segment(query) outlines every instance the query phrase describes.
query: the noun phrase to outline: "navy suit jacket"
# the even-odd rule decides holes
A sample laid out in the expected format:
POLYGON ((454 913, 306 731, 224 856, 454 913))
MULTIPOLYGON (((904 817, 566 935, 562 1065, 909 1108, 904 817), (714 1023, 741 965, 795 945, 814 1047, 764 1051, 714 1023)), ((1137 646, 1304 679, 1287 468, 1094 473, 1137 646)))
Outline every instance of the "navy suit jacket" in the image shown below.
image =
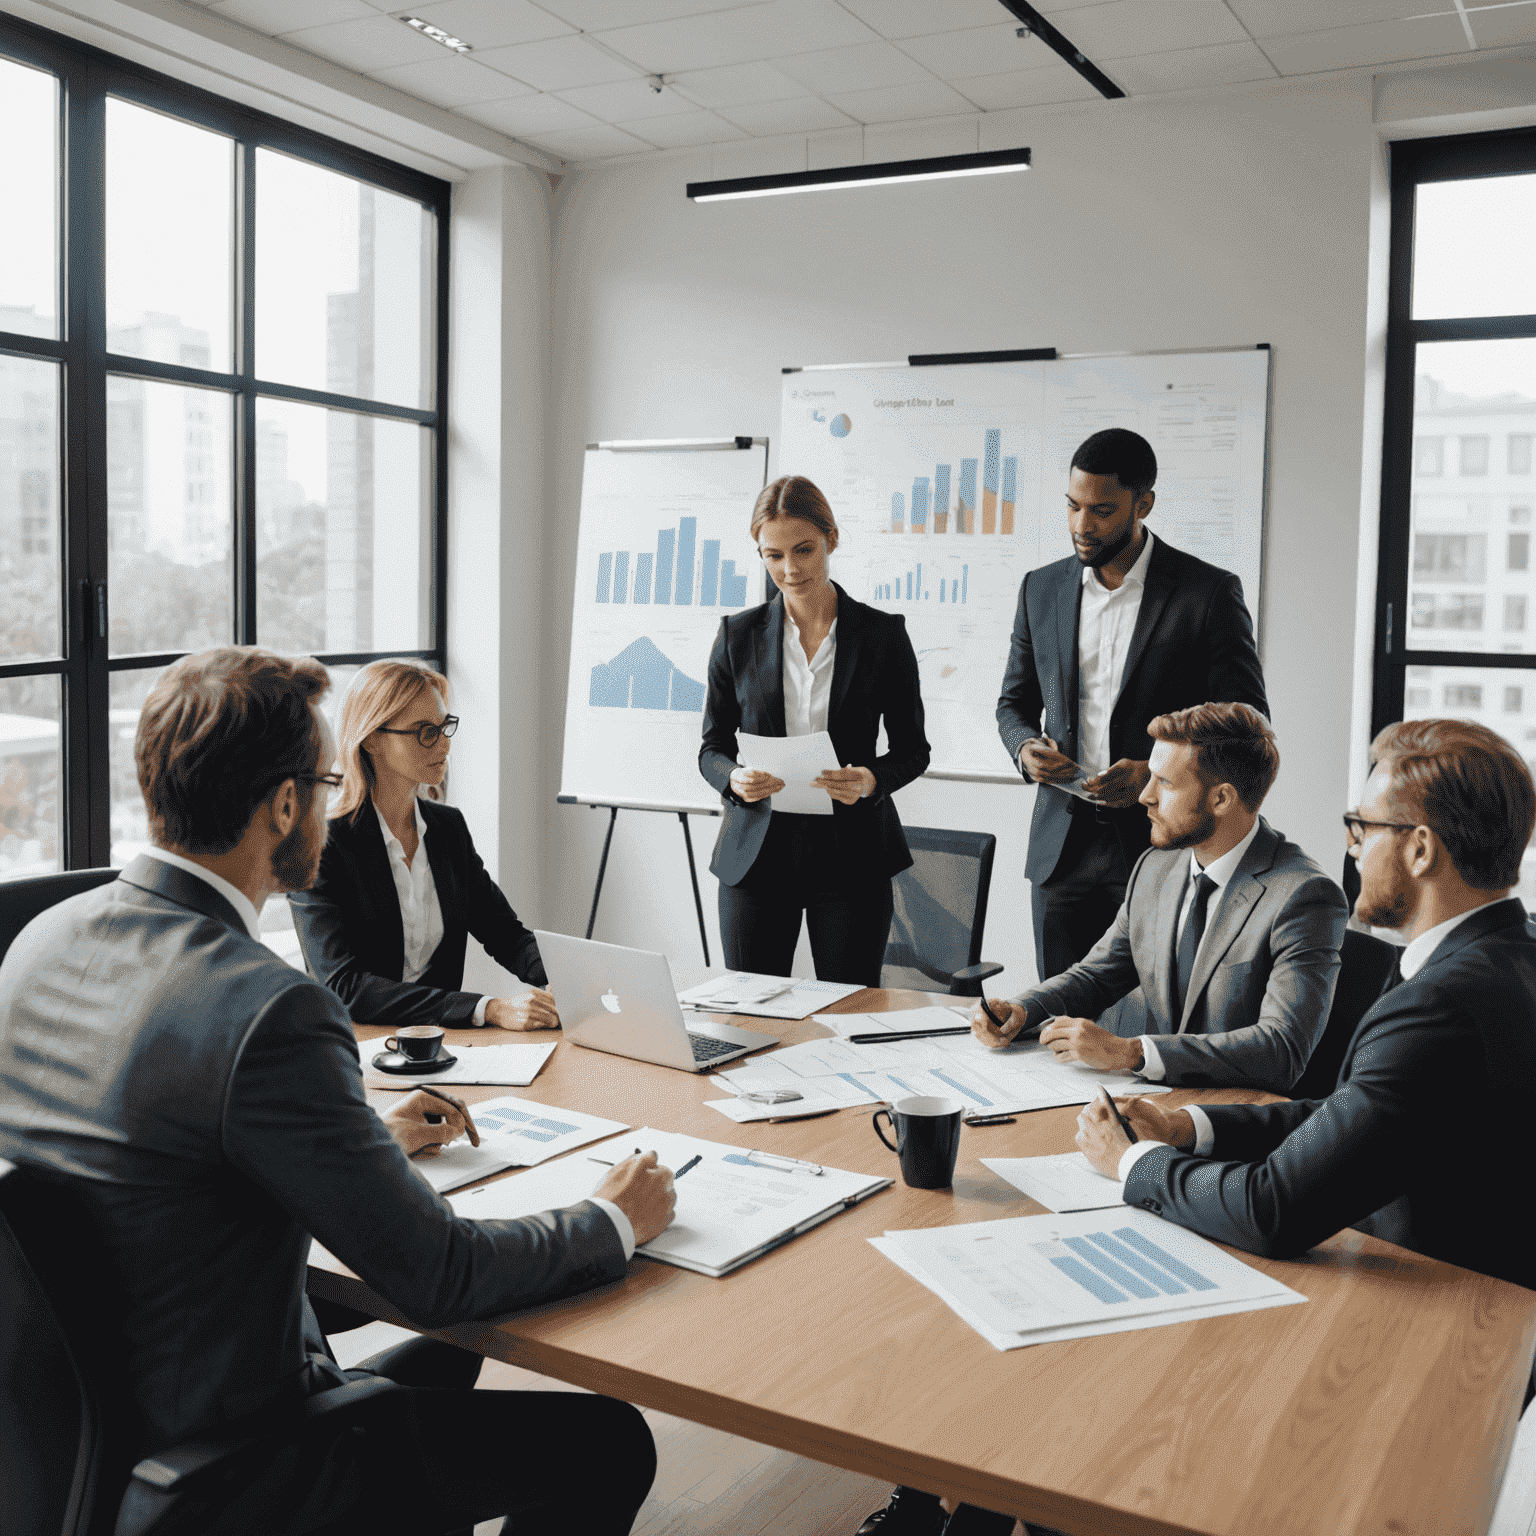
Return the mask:
MULTIPOLYGON (((912 860, 891 795, 926 771, 930 758, 916 659, 902 618, 856 601, 839 586, 837 590, 837 636, 827 726, 841 766, 868 766, 877 781, 872 794, 850 806, 834 802, 832 823, 840 861, 868 876, 887 878, 910 866, 912 860), (883 716, 889 751, 877 757, 877 740, 883 716)), ((723 619, 711 655, 699 767, 704 778, 722 794, 723 821, 710 866, 723 885, 735 886, 750 871, 766 836, 772 809, 768 801, 746 804, 729 787, 730 774, 738 765, 737 731, 774 736, 786 735, 782 664, 784 600, 777 592, 771 602, 723 619)))
POLYGON ((461 991, 468 937, 471 932, 497 962, 533 986, 547 983, 535 937, 521 922, 478 856, 462 812, 453 807, 423 799, 419 803, 426 828, 426 850, 443 918, 444 935, 425 972, 417 981, 403 984, 404 936, 399 900, 382 831, 371 803, 365 803, 356 818, 331 820, 318 878, 310 891, 292 893, 289 899, 308 972, 342 998, 355 1022, 400 1027, 415 1024, 468 1027, 481 994, 461 991))
MULTIPOLYGON (((1152 744, 1146 727, 1156 716, 1207 702, 1244 702, 1268 716, 1268 704, 1250 616, 1238 576, 1200 560, 1157 538, 1148 562, 1143 595, 1109 728, 1110 760, 1147 760, 1152 744)), ((1025 740, 1046 734, 1074 761, 1079 749, 1079 698, 1078 633, 1083 567, 1074 555, 1028 573, 1021 584, 1007 667, 996 711, 1001 739, 1014 763, 1025 740)), ((1062 791, 1042 785, 1036 796, 1025 870, 1030 882, 1042 884, 1055 874, 1075 806, 1088 807, 1062 791)), ((1116 823, 1129 861, 1150 844, 1150 822, 1137 804, 1124 810, 1098 812, 1116 823)))
POLYGON ((1215 1135, 1214 1158, 1200 1158, 1162 1146, 1136 1160, 1125 1183, 1125 1200, 1215 1239, 1264 1256, 1291 1258, 1348 1225, 1440 1260, 1536 1289, 1536 1242, 1520 1198, 1530 1157, 1530 1105, 1536 1097, 1536 949, 1521 902, 1512 898, 1474 913, 1444 938, 1419 973, 1384 994, 1361 1021, 1345 1057, 1338 1088, 1328 1098, 1263 1105, 1206 1105, 1215 1135))

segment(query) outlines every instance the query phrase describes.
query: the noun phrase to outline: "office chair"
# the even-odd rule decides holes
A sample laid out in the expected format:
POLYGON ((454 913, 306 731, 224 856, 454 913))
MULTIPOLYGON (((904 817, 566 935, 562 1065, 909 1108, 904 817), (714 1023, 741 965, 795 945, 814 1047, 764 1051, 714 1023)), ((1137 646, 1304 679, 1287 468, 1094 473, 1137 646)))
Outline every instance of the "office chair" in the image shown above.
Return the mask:
POLYGON ((1360 1021, 1378 998, 1395 959, 1395 946, 1370 934, 1346 929, 1341 950, 1341 965, 1326 1026, 1301 1076, 1289 1092, 1293 1099, 1326 1097, 1336 1089, 1344 1058, 1360 1021))
POLYGON ((23 879, 0 882, 0 960, 4 957, 14 939, 32 919, 48 908, 72 896, 115 880, 121 872, 115 868, 91 868, 23 879))
POLYGON ((958 996, 981 996, 983 981, 1005 969, 999 962, 979 962, 996 840, 992 834, 906 826, 904 833, 915 863, 893 879, 894 911, 880 982, 885 988, 941 989, 958 996))
POLYGON ((161 1451, 130 1468, 126 1444, 129 1429, 120 1329, 114 1320, 109 1266, 95 1239, 87 1212, 68 1186, 0 1160, 0 1527, 7 1536, 145 1536, 200 1529, 200 1518, 211 1518, 226 1490, 237 1490, 281 1448, 303 1437, 334 1437, 366 1419, 370 1404, 403 1388, 381 1377, 356 1381, 242 1420, 239 1434, 224 1432, 161 1451), (137 1484, 139 1518, 125 1529, 117 1520, 129 1482, 137 1484), (214 1511, 197 1508, 203 1497, 214 1500, 214 1511))

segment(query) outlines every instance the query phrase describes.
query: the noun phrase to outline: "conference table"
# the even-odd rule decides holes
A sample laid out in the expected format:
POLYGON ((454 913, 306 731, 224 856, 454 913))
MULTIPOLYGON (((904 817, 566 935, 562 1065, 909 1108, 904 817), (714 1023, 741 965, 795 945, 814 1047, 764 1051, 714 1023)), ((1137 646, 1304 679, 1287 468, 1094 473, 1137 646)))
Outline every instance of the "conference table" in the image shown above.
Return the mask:
MULTIPOLYGON (((1076 1108, 1033 1111, 1004 1126, 965 1128, 952 1190, 910 1190, 872 1129, 869 1109, 786 1123, 737 1125, 705 1104, 726 1094, 711 1079, 583 1049, 563 1041, 529 1088, 453 1088, 470 1102, 507 1095, 893 1179, 894 1185, 720 1280, 637 1257, 623 1282, 493 1321, 460 1325, 436 1335, 495 1359, 853 1471, 934 1491, 1071 1532, 1129 1536, 1346 1536, 1346 1532, 1480 1536, 1488 1528, 1536 1345, 1536 1293, 1346 1230, 1294 1261, 1241 1257, 1309 1298, 1304 1304, 999 1352, 866 1241, 890 1231, 1038 1214, 1044 1210, 978 1161, 1072 1150, 1076 1108)), ((311 1260, 310 1291, 395 1323, 410 1322, 318 1248, 311 1260)), ((866 1012, 936 1003, 928 994, 867 989, 842 1001, 837 1011, 866 1012)), ((730 1021, 786 1044, 831 1033, 821 1024, 738 1017, 730 1021)), ((1176 1091, 1161 1103, 1271 1101, 1258 1091, 1176 1091)), ((488 1043, 484 1031, 450 1032, 448 1045, 488 1043)), ((384 1028, 357 1028, 366 1061, 384 1028)), ((380 1109, 399 1095, 371 1092, 380 1109)))

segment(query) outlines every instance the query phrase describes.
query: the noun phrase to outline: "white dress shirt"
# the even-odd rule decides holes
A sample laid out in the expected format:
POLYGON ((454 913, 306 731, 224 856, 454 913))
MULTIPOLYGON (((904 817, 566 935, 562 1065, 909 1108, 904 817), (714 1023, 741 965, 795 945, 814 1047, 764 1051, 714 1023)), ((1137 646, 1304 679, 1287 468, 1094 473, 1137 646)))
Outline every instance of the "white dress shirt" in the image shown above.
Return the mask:
POLYGON ((1078 630, 1079 694, 1078 762, 1089 777, 1111 766, 1109 736, 1111 715, 1119 692, 1144 591, 1146 571, 1155 540, 1145 529, 1142 550, 1116 590, 1105 587, 1094 567, 1084 567, 1078 630))
MULTIPOLYGON (((1197 878, 1203 872, 1217 887, 1208 901, 1206 930, 1201 939, 1200 949, 1210 933, 1226 887, 1235 874, 1258 832, 1260 823, 1256 815, 1253 824, 1241 841, 1226 853, 1202 868, 1194 852, 1190 850, 1184 896, 1176 929, 1175 948, 1184 930, 1194 902, 1197 878)), ((1150 1081, 1161 1082, 1165 1075, 1165 1068, 1157 1049, 1155 1036, 1145 1035, 1141 1038, 1144 1060, 1140 1073, 1150 1081)), ((1184 1025, 1180 1020, 1175 1032, 1182 1033, 1184 1025)), ((1195 959, 1197 965, 1200 951, 1197 947, 1195 959)))
MULTIPOLYGON (((400 907, 404 944, 404 962, 401 981, 406 983, 415 982, 424 974, 444 936, 442 912, 425 844, 427 828, 418 799, 413 802, 417 844, 412 860, 407 864, 402 844, 392 831, 377 805, 373 806, 384 840, 400 907)), ((475 1006, 472 1023, 477 1027, 484 1025, 489 998, 481 995, 475 1006)))
POLYGON ((809 735, 827 730, 830 697, 835 660, 837 622, 835 618, 811 661, 807 662, 799 631, 786 606, 782 646, 782 669, 786 732, 789 737, 809 735))

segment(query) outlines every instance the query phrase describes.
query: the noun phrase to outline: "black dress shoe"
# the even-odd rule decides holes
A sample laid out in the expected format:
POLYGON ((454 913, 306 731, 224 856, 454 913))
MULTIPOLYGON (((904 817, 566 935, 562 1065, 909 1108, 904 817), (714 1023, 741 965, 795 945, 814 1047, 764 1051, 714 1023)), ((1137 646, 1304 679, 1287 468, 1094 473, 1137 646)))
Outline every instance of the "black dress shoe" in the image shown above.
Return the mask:
POLYGON ((896 1486, 888 1503, 872 1513, 858 1529, 857 1536, 938 1536, 943 1529, 946 1518, 938 1496, 903 1486, 896 1486))

